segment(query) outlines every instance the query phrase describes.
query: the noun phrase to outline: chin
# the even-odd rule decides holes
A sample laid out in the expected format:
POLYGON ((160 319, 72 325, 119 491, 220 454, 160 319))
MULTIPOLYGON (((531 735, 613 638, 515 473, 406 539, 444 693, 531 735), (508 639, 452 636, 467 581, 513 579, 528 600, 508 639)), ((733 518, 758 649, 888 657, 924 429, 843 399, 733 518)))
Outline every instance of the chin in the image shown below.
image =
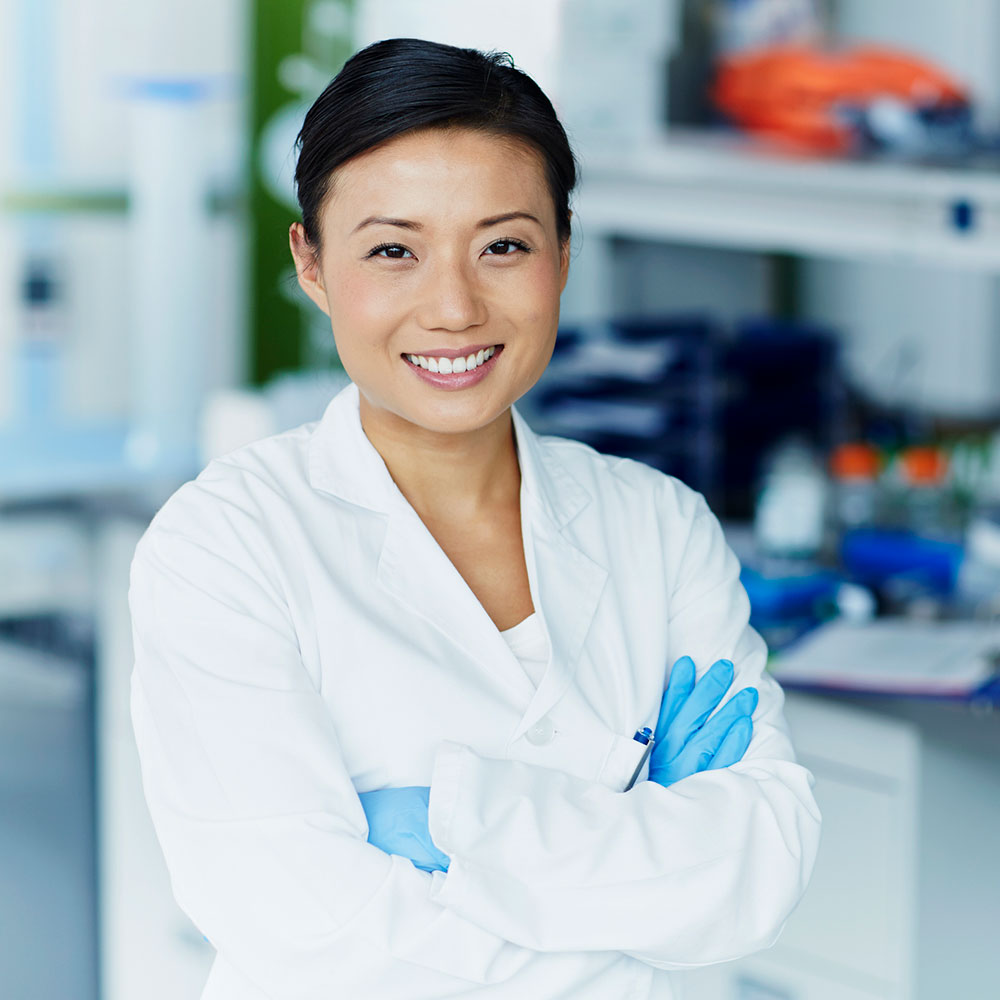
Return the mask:
POLYGON ((470 433, 485 429, 503 417, 510 408, 510 403, 504 405, 485 407, 464 406, 458 407, 441 406, 423 413, 404 418, 428 431, 445 434, 459 434, 470 433))

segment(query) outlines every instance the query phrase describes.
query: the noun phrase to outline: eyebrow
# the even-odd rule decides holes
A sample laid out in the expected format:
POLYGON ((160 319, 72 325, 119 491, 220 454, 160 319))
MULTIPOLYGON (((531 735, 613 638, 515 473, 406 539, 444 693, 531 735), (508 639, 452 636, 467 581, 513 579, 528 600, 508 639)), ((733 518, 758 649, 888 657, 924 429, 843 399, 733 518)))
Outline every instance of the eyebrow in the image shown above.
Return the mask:
MULTIPOLYGON (((420 223, 404 219, 376 216, 372 216, 365 219, 352 230, 352 234, 368 226, 378 224, 395 226, 404 229, 414 231, 421 231, 425 227, 420 223)), ((516 219, 525 219, 534 222, 540 226, 542 225, 539 219, 530 213, 522 211, 515 211, 484 219, 477 223, 476 229, 484 229, 498 224, 516 219)))

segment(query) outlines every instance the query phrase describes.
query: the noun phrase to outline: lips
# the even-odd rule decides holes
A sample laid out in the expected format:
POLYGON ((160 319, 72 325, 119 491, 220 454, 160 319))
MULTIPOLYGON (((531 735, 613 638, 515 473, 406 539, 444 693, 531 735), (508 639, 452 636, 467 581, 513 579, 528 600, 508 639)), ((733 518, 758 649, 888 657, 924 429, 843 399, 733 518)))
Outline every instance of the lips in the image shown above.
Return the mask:
POLYGON ((409 369, 423 381, 437 388, 451 390, 467 388, 476 384, 486 377, 496 364, 503 349, 503 345, 491 346, 485 349, 481 349, 474 355, 460 356, 453 359, 444 356, 428 357, 421 355, 403 355, 402 359, 409 369))

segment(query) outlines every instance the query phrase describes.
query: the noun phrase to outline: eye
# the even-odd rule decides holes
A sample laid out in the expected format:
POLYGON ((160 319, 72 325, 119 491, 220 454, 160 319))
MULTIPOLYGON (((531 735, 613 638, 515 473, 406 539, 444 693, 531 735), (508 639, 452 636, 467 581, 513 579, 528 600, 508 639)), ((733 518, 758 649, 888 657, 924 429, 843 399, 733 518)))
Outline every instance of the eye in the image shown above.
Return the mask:
POLYGON ((487 251, 495 251, 489 255, 502 256, 512 256, 514 251, 531 252, 531 248, 521 241, 513 238, 506 238, 495 241, 487 249, 487 251))
POLYGON ((397 244, 383 243, 371 249, 366 256, 366 259, 378 256, 382 256, 386 259, 407 259, 402 255, 407 254, 413 255, 408 249, 397 244))

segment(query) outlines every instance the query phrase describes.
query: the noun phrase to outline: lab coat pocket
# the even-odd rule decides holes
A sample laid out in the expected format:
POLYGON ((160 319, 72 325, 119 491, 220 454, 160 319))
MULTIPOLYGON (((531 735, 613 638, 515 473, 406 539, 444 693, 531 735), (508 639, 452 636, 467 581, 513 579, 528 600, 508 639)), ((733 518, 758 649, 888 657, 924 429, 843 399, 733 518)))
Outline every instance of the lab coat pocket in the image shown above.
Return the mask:
MULTIPOLYGON (((646 745, 633 738, 615 734, 607 757, 596 780, 615 791, 624 791, 646 749, 646 745)), ((648 774, 648 761, 645 761, 636 782, 645 780, 648 774)))

